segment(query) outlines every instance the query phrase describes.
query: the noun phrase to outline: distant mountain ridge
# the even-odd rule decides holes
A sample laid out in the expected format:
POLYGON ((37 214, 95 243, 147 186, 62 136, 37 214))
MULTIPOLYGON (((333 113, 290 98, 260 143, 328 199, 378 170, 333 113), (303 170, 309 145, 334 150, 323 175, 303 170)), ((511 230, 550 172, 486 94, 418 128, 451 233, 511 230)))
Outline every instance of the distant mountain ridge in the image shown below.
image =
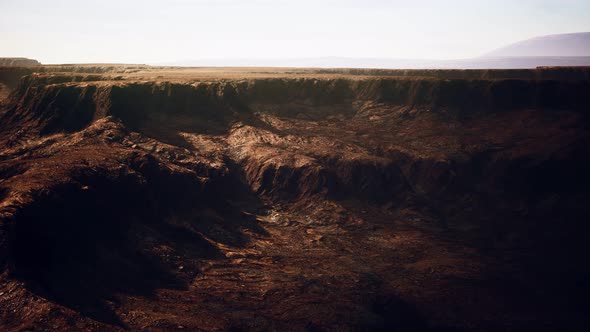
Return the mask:
POLYGON ((241 58, 213 59, 206 59, 190 60, 152 64, 159 66, 210 67, 282 67, 305 68, 355 68, 378 69, 523 69, 541 67, 564 66, 590 66, 590 56, 569 57, 553 56, 544 56, 538 57, 528 56, 526 57, 481 57, 469 59, 447 60, 409 59, 379 58, 356 58, 334 57, 267 59, 241 58))
POLYGON ((537 37, 508 45, 478 57, 469 59, 444 60, 428 59, 366 58, 326 57, 260 59, 237 58, 217 59, 201 59, 169 62, 156 64, 157 65, 207 67, 276 67, 319 68, 372 68, 395 69, 521 69, 551 66, 590 66, 590 32, 581 32, 537 37))
POLYGON ((537 37, 514 43, 485 54, 484 57, 575 57, 579 57, 590 56, 590 32, 582 32, 578 33, 558 34, 537 37))
MULTIPOLYGON (((307 68, 358 68, 407 69, 523 69, 540 67, 563 66, 590 66, 590 32, 579 32, 541 36, 521 41, 507 45, 475 58, 448 60, 426 59, 372 58, 330 57, 271 58, 267 59, 243 58, 209 59, 191 59, 161 63, 154 63, 150 65, 163 66, 211 67, 284 67, 307 68)), ((29 67, 42 65, 36 60, 26 58, 8 57, 4 58, 0 57, 0 67, 29 67)))

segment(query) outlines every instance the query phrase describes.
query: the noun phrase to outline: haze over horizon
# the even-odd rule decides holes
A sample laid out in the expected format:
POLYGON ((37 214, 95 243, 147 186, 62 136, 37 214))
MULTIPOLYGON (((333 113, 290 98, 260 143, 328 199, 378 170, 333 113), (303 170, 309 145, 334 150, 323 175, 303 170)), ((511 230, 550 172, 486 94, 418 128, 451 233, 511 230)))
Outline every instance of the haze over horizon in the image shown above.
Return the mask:
POLYGON ((0 2, 0 56, 19 56, 33 58, 45 63, 163 63, 199 59, 219 60, 240 58, 267 59, 334 57, 358 58, 425 59, 447 60, 473 58, 515 42, 538 36, 586 31, 590 31, 590 2, 577 0, 507 1, 477 1, 456 0, 444 2, 423 0, 410 2, 377 0, 363 1, 348 0, 342 1, 280 1, 258 0, 249 3, 233 0, 212 1, 173 0, 164 5, 155 1, 116 1, 112 0, 79 2, 70 0, 60 0, 49 3, 38 0, 9 0, 0 2))

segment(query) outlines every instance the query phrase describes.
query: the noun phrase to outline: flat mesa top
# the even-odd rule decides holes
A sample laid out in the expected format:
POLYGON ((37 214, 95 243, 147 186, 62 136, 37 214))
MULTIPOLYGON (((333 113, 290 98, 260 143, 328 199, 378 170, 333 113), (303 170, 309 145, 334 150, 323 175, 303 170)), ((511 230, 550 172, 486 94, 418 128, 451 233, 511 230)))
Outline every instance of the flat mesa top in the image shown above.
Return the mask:
POLYGON ((540 67, 533 69, 374 69, 352 68, 289 68, 267 67, 159 67, 143 65, 103 64, 68 64, 64 65, 48 65, 32 67, 0 67, 0 75, 5 71, 21 70, 26 72, 21 76, 34 73, 41 75, 68 76, 72 75, 85 77, 84 81, 120 81, 127 82, 148 81, 187 82, 262 79, 319 79, 323 80, 334 79, 360 80, 386 78, 421 79, 482 79, 486 80, 503 79, 519 79, 532 80, 539 79, 562 80, 590 80, 590 67, 540 67))
POLYGON ((288 79, 305 78, 332 79, 364 79, 368 78, 410 76, 418 78, 433 76, 434 70, 405 70, 332 68, 328 69, 316 68, 287 68, 265 67, 160 67, 136 65, 61 65, 59 66, 44 66, 40 72, 53 73, 81 73, 109 75, 115 78, 132 81, 139 80, 157 81, 162 80, 170 81, 213 80, 239 80, 273 78, 284 78, 288 79))

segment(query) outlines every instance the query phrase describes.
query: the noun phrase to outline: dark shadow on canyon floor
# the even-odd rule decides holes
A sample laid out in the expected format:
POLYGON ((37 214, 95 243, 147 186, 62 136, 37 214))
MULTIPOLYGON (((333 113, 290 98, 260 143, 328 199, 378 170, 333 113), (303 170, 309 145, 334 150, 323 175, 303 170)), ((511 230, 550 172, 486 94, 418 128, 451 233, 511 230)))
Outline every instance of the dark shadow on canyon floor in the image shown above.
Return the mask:
MULTIPOLYGON (((181 206, 181 213, 173 213, 175 196, 164 200, 153 188, 144 188, 129 179, 110 182, 99 176, 83 180, 90 185, 82 190, 73 183, 42 193, 18 215, 10 241, 12 255, 13 274, 25 282, 29 290, 43 297, 77 311, 99 322, 126 327, 113 310, 117 305, 117 294, 137 295, 144 297, 154 297, 156 289, 186 290, 192 279, 199 273, 198 266, 186 266, 187 262, 197 262, 203 259, 224 259, 223 255, 210 240, 237 247, 244 246, 249 240, 242 230, 247 229, 264 234, 263 230, 249 214, 239 207, 226 203, 207 204, 203 201, 187 201, 194 204, 194 213, 182 211, 187 207, 181 206)), ((260 203, 253 201, 253 208, 260 203)))

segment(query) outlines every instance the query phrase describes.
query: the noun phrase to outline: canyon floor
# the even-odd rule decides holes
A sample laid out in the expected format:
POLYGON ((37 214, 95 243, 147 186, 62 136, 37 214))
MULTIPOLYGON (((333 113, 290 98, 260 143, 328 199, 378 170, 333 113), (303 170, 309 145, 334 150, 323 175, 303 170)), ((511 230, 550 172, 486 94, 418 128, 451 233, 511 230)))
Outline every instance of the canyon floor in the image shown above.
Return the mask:
POLYGON ((139 65, 66 65, 0 69, 0 330, 29 330, 374 331, 579 331, 588 325, 590 214, 590 68, 540 68, 532 70, 396 70, 148 67, 139 65))

